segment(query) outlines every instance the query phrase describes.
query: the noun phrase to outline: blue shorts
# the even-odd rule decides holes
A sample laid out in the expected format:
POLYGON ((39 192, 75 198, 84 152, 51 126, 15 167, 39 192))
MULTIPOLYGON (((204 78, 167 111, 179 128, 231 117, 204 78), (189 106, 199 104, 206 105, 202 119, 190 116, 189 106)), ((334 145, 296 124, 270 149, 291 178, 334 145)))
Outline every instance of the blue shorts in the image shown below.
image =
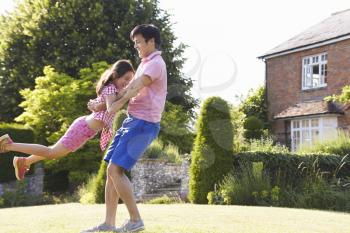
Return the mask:
POLYGON ((104 158, 105 161, 109 163, 111 162, 127 170, 129 170, 134 166, 137 161, 143 154, 152 141, 157 137, 160 130, 160 123, 154 123, 139 119, 129 115, 124 121, 120 129, 117 131, 112 143, 110 145, 104 158))

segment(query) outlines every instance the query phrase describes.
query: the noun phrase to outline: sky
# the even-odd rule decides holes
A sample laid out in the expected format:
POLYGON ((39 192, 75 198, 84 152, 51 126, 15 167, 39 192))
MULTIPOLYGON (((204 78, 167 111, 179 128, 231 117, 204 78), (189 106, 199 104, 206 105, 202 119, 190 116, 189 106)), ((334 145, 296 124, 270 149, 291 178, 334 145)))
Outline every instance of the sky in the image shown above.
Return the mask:
MULTIPOLYGON (((211 96, 219 96, 233 104, 238 104, 236 96, 246 96, 250 89, 255 89, 264 84, 265 64, 256 57, 261 55, 305 30, 331 16, 332 13, 345 10, 350 8, 350 2, 346 0, 323 1, 317 0, 296 0, 292 1, 270 0, 239 0, 235 1, 229 0, 202 1, 197 0, 159 0, 159 6, 171 14, 171 22, 173 22, 173 32, 177 38, 176 45, 184 42, 188 47, 183 55, 187 60, 182 70, 186 77, 190 77, 195 83, 191 93, 201 101, 211 96)), ((13 9, 14 1, 10 0, 0 0, 0 14, 5 14, 13 9)))

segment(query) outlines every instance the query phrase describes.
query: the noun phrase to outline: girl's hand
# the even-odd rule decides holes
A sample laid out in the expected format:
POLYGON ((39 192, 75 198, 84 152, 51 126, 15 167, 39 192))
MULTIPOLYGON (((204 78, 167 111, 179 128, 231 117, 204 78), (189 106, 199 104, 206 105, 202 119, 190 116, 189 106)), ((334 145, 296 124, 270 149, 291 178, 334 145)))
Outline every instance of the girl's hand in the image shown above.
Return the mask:
POLYGON ((97 107, 98 103, 97 102, 93 100, 89 100, 88 104, 87 102, 87 107, 90 111, 95 112, 99 111, 98 110, 97 107))
POLYGON ((88 109, 93 112, 97 112, 101 111, 106 110, 106 103, 104 102, 99 102, 94 100, 90 100, 87 105, 88 109))

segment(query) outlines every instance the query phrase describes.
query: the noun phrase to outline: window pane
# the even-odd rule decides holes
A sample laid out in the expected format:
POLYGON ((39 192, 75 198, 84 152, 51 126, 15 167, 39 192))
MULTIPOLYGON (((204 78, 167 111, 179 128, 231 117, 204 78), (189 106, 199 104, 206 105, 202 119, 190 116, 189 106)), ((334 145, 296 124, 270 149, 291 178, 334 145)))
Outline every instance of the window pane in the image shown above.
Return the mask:
POLYGON ((316 65, 312 66, 312 74, 313 72, 312 79, 312 86, 319 86, 320 84, 320 76, 319 65, 316 65))
POLYGON ((322 140, 324 140, 333 139, 337 137, 337 117, 324 117, 323 120, 323 135, 322 140))
POLYGON ((333 139, 337 137, 337 129, 335 128, 325 128, 323 132, 323 140, 328 140, 333 139))
POLYGON ((311 143, 311 139, 309 130, 307 128, 306 130, 302 130, 302 134, 301 143, 304 144, 309 144, 311 143))
POLYGON ((302 120, 302 127, 304 128, 308 128, 309 126, 309 120, 302 120))
POLYGON ((293 121, 292 126, 293 124, 293 129, 301 127, 300 126, 299 121, 293 121))
POLYGON ((305 58, 303 58, 302 83, 302 87, 303 89, 316 88, 327 83, 327 53, 323 53, 325 54, 319 54, 311 57, 305 58))
POLYGON ((319 120, 316 118, 312 119, 311 120, 311 127, 318 127, 319 123, 319 120))
POLYGON ((335 117, 324 117, 323 120, 323 127, 326 128, 336 128, 337 126, 337 118, 335 117))
POLYGON ((293 131, 292 134, 292 150, 295 151, 296 151, 300 144, 300 131, 293 131))
POLYGON ((311 135, 312 141, 313 143, 318 141, 319 139, 319 130, 317 129, 312 129, 311 131, 311 135))

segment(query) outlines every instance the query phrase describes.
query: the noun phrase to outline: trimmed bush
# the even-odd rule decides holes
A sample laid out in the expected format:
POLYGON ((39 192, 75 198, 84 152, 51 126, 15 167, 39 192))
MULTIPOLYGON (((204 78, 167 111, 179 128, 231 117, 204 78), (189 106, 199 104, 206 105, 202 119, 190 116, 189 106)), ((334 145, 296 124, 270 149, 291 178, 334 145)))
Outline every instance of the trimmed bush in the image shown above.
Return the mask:
POLYGON ((107 163, 103 160, 102 159, 101 165, 96 178, 95 183, 93 187, 94 187, 92 191, 94 198, 94 203, 104 203, 105 201, 105 191, 106 175, 107 163))
POLYGON ((207 194, 214 189, 215 184, 220 182, 226 174, 232 170, 233 159, 232 155, 233 145, 233 130, 230 115, 230 109, 226 101, 218 97, 211 97, 206 100, 203 105, 201 111, 197 124, 197 134, 192 154, 192 160, 190 170, 189 198, 192 203, 207 203, 207 194))
POLYGON ((263 135, 263 122, 255 116, 249 116, 244 122, 244 129, 245 129, 244 133, 244 137, 249 140, 250 139, 260 139, 263 135))
MULTIPOLYGON (((19 124, 7 123, 1 123, 0 126, 0 136, 5 134, 9 134, 14 141, 17 142, 21 142, 32 143, 35 141, 35 137, 34 133, 32 129, 19 124)), ((14 173, 14 169, 12 165, 12 161, 14 156, 28 156, 27 154, 23 154, 18 152, 8 152, 10 153, 5 153, 0 156, 0 164, 4 165, 0 168, 0 183, 12 181, 16 180, 14 173)), ((32 168, 29 174, 32 174, 33 171, 32 168)))
POLYGON ((338 178, 343 178, 350 177, 350 158, 338 155, 322 154, 306 154, 302 156, 295 154, 260 152, 244 152, 233 155, 234 163, 234 167, 235 171, 241 171, 243 165, 255 162, 262 162, 263 164, 265 174, 269 175, 273 185, 289 186, 296 187, 302 185, 306 175, 305 173, 305 169, 310 170, 313 164, 317 163, 317 168, 324 173, 324 177, 331 176, 333 171, 338 171, 334 175, 338 178), (343 164, 341 169, 338 168, 343 164))

